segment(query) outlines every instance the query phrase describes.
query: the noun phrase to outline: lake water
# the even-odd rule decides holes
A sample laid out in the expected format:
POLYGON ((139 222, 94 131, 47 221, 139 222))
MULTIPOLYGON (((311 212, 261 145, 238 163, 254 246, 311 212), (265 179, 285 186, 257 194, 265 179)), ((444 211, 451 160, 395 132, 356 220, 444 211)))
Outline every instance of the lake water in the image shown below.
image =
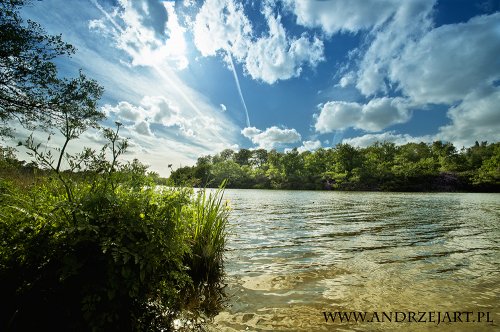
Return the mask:
POLYGON ((210 329, 216 331, 355 331, 410 330, 488 331, 500 329, 500 194, 424 193, 387 193, 243 190, 226 190, 225 197, 232 207, 230 235, 226 257, 228 308, 216 317, 210 329), (352 322, 326 321, 324 312, 366 312, 373 322, 352 322), (436 321, 438 312, 442 313, 442 322, 438 325, 436 321), (381 320, 382 311, 392 318, 381 320), (410 312, 417 312, 414 320, 410 320, 410 312))

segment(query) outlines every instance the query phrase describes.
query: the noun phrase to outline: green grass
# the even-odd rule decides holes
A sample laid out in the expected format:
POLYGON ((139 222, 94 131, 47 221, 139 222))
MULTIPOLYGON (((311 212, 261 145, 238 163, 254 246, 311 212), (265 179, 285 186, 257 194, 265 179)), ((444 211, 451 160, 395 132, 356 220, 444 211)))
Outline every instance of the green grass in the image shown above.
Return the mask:
POLYGON ((194 209, 190 225, 191 233, 192 249, 191 256, 189 260, 190 274, 195 284, 201 284, 205 283, 212 284, 217 282, 222 278, 223 268, 223 256, 226 244, 229 209, 227 204, 223 201, 224 183, 220 188, 212 192, 205 189, 198 192, 194 201, 194 209))

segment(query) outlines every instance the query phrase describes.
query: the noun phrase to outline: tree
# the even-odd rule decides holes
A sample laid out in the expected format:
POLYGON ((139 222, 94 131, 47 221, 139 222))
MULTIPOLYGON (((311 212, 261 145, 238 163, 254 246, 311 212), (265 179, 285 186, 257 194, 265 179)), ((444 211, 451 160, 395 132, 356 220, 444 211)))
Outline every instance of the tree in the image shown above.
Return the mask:
POLYGON ((185 166, 177 169, 173 171, 170 175, 169 179, 172 185, 181 186, 193 186, 198 184, 194 175, 195 166, 185 166))
POLYGON ((500 143, 495 143, 497 144, 492 144, 493 148, 493 152, 492 156, 488 159, 484 159, 482 164, 478 171, 474 181, 475 184, 481 184, 496 185, 496 186, 500 185, 500 143))
POLYGON ((324 178, 324 174, 327 170, 327 150, 320 148, 314 152, 307 151, 302 153, 304 161, 304 170, 305 174, 308 178, 309 183, 311 183, 313 188, 318 189, 322 189, 326 186, 326 182, 324 178))
POLYGON ((426 176, 437 175, 438 171, 438 164, 433 157, 431 149, 428 144, 422 143, 408 143, 399 147, 398 151, 395 157, 395 164, 392 169, 395 175, 404 178, 416 178, 426 176))
POLYGON ((434 141, 431 146, 431 149, 435 159, 439 162, 440 167, 440 171, 445 172, 453 172, 463 170, 466 164, 463 156, 458 155, 456 148, 454 147, 452 143, 448 142, 434 141))
POLYGON ((227 185, 229 188, 233 187, 237 188, 246 187, 249 181, 249 176, 245 171, 239 164, 232 160, 228 160, 215 164, 211 169, 211 176, 213 180, 212 186, 219 186, 225 180, 227 180, 227 185))
POLYGON ((209 156, 205 156, 198 158, 196 166, 194 170, 194 175, 196 179, 198 179, 199 184, 202 186, 206 186, 209 184, 210 178, 210 172, 212 164, 212 157, 208 155, 209 156))
POLYGON ((384 184, 386 184, 394 179, 394 175, 391 171, 392 167, 394 164, 394 158, 397 152, 397 148, 394 143, 388 142, 376 142, 363 150, 364 160, 364 168, 365 181, 373 187, 377 188, 384 184))
POLYGON ((75 47, 63 41, 60 35, 54 36, 47 35, 42 27, 29 19, 25 24, 19 13, 21 7, 32 2, 28 0, 1 0, 0 5, 0 120, 2 124, 0 128, 0 135, 12 135, 12 130, 6 125, 11 119, 16 119, 29 128, 36 126, 46 128, 52 125, 54 120, 58 120, 62 111, 67 114, 83 107, 87 111, 91 108, 95 109, 95 103, 101 96, 102 90, 95 81, 89 80, 80 72, 79 78, 71 79, 59 78, 56 66, 53 61, 58 56, 69 56, 75 52, 75 47))
POLYGON ((243 148, 236 152, 233 157, 235 162, 237 163, 241 166, 245 165, 249 165, 250 161, 250 159, 252 156, 252 151, 243 148))
POLYGON ((267 162, 268 158, 268 154, 267 150, 261 148, 253 151, 251 160, 251 164, 255 167, 260 168, 264 166, 267 162))
POLYGON ((286 183, 286 188, 297 189, 304 185, 302 177, 304 170, 304 161, 302 157, 298 152, 297 148, 295 148, 290 151, 283 154, 281 160, 286 183))

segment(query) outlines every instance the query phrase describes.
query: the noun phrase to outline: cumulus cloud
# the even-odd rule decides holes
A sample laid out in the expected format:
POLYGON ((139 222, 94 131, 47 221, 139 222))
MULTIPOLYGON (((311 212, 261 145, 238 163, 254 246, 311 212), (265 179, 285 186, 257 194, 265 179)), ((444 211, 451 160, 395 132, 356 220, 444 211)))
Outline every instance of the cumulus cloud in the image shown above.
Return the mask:
POLYGON ((120 101, 116 106, 112 106, 108 104, 104 105, 102 108, 104 112, 107 116, 113 115, 121 121, 129 122, 130 121, 135 122, 142 118, 141 110, 135 106, 125 101, 120 101))
POLYGON ((242 135, 246 137, 251 139, 253 137, 262 132, 261 131, 255 127, 246 127, 241 131, 242 135))
POLYGON ((391 64, 400 56, 401 52, 410 41, 419 39, 432 29, 434 23, 432 17, 433 10, 436 0, 416 0, 399 2, 397 10, 388 22, 380 27, 374 28, 370 33, 369 42, 369 46, 363 54, 356 74, 357 78, 356 87, 366 96, 370 96, 379 93, 387 93, 391 88, 391 82, 387 79, 391 64))
MULTIPOLYGON (((466 22, 434 27, 433 14, 435 0, 415 0, 401 3, 393 16, 380 26, 374 25, 368 35, 366 48, 356 50, 360 61, 354 64, 355 68, 349 67, 342 69, 347 73, 342 76, 337 86, 342 88, 353 84, 366 97, 386 95, 395 91, 401 93, 406 101, 406 109, 428 108, 432 104, 442 104, 450 107, 448 113, 450 124, 441 127, 433 138, 450 141, 457 145, 471 145, 476 140, 498 141, 499 137, 497 132, 500 125, 498 107, 498 82, 500 78, 500 62, 497 57, 500 52, 500 12, 474 17, 466 22)), ((363 107, 355 103, 334 103, 326 103, 316 120, 316 129, 320 132, 329 132, 336 129, 351 127, 371 131, 383 129, 387 124, 405 122, 410 114, 397 107, 402 113, 389 108, 374 108, 371 119, 364 116, 363 107), (379 120, 374 118, 380 114, 379 120)), ((374 138, 366 135, 356 140, 365 140, 374 138)))
POLYGON ((385 97, 373 99, 366 104, 360 104, 356 102, 330 101, 323 105, 319 115, 316 117, 315 130, 321 133, 328 133, 351 127, 368 131, 379 131, 391 125, 408 121, 410 117, 410 112, 402 98, 390 98, 385 97))
POLYGON ((403 93, 411 98, 414 102, 422 104, 429 103, 443 103, 450 104, 460 100, 466 95, 478 87, 491 84, 500 78, 500 63, 499 59, 500 49, 500 13, 490 15, 474 17, 468 22, 459 24, 445 25, 432 30, 419 40, 408 43, 399 58, 392 61, 389 71, 389 77, 391 81, 396 82, 403 93))
POLYGON ((429 136, 424 136, 414 137, 410 135, 406 134, 398 134, 394 132, 383 132, 385 133, 373 134, 366 134, 362 136, 347 139, 343 139, 342 142, 353 146, 362 147, 366 147, 371 145, 376 142, 389 142, 394 143, 398 145, 402 145, 411 142, 425 142, 429 143, 433 141, 435 137, 429 136))
MULTIPOLYGON (((238 148, 234 143, 234 132, 232 127, 220 122, 221 112, 204 115, 194 115, 189 108, 181 108, 179 104, 163 96, 146 96, 136 104, 123 101, 113 105, 102 106, 110 121, 118 121, 123 123, 121 135, 130 138, 130 143, 135 145, 138 149, 130 149, 131 157, 139 157, 143 148, 150 152, 147 162, 163 174, 168 171, 165 164, 172 163, 177 167, 193 164, 200 155, 215 154, 226 148, 238 148)), ((90 136, 85 138, 95 141, 103 138, 90 136)))
POLYGON ((329 37, 336 33, 346 32, 351 33, 366 32, 365 43, 358 49, 352 50, 351 55, 361 56, 350 71, 340 79, 338 86, 343 87, 353 84, 366 96, 371 96, 381 92, 386 94, 391 88, 387 81, 389 69, 391 62, 400 55, 401 51, 409 41, 419 39, 433 27, 433 8, 438 0, 414 0, 410 1, 388 0, 375 0, 353 1, 346 0, 326 1, 292 0, 285 0, 285 8, 296 16, 296 23, 309 28, 319 28, 329 37))
POLYGON ((238 62, 244 64, 247 73, 254 79, 261 80, 267 83, 272 84, 279 80, 284 80, 299 76, 306 64, 314 68, 320 62, 324 60, 324 46, 322 41, 316 37, 311 38, 304 34, 297 38, 289 36, 281 22, 281 15, 275 16, 271 7, 264 5, 263 13, 269 29, 268 34, 258 37, 254 36, 253 28, 241 5, 233 0, 209 0, 204 3, 195 19, 193 27, 194 42, 197 48, 203 56, 214 56, 218 53, 222 54, 228 65, 232 67, 231 56, 238 62))
POLYGON ((402 3, 388 23, 371 31, 372 39, 362 56, 355 77, 352 71, 342 77, 338 85, 344 87, 356 81, 356 87, 366 96, 385 93, 395 88, 410 99, 414 105, 423 105, 433 103, 455 104, 478 87, 490 85, 500 78, 500 63, 496 57, 500 52, 500 13, 473 17, 469 22, 445 25, 435 28, 432 16, 435 0, 419 0, 402 3))
POLYGON ((180 110, 172 101, 160 96, 145 96, 138 105, 134 105, 128 102, 123 101, 114 106, 108 105, 103 106, 103 109, 107 115, 118 121, 123 122, 125 126, 143 135, 149 136, 153 135, 150 128, 151 124, 161 125, 168 128, 176 127, 181 135, 192 137, 196 136, 196 132, 192 129, 193 125, 193 119, 186 115, 181 114, 180 110))
POLYGON ((131 64, 135 66, 153 66, 167 63, 177 69, 187 68, 188 62, 186 55, 186 45, 184 37, 185 29, 181 27, 174 9, 174 2, 160 2, 156 0, 119 0, 118 5, 112 13, 107 13, 96 0, 91 1, 104 13, 106 17, 98 20, 89 21, 89 28, 99 31, 107 36, 111 35, 115 39, 117 47, 125 51, 131 58, 131 64))
POLYGON ((150 118, 152 122, 159 123, 165 126, 169 127, 177 125, 180 126, 184 122, 183 117, 180 113, 179 107, 171 101, 164 97, 160 96, 146 96, 141 100, 140 104, 144 110, 144 112, 148 118, 150 118))
POLYGON ((259 148, 272 149, 282 144, 295 143, 301 140, 301 135, 294 129, 289 129, 285 128, 283 129, 273 126, 262 131, 254 127, 246 127, 241 131, 242 135, 250 139, 253 143, 258 145, 259 148))
POLYGON ((310 140, 308 141, 304 141, 302 142, 302 146, 298 147, 298 152, 313 151, 319 149, 321 146, 321 141, 317 140, 310 140))
POLYGON ((135 124, 134 128, 136 132, 137 132, 142 135, 149 136, 153 135, 152 134, 149 125, 146 121, 140 121, 139 123, 135 124))
POLYGON ((255 42, 251 44, 249 49, 245 67, 252 78, 261 80, 267 83, 272 84, 277 81, 299 76, 300 75, 304 64, 308 64, 313 68, 320 62, 324 60, 324 46, 322 41, 315 37, 311 40, 304 34, 298 39, 288 37, 286 32, 282 24, 280 15, 274 16, 270 8, 268 6, 264 12, 269 28, 269 34, 260 38, 255 42))
POLYGON ((197 48, 203 56, 214 56, 220 51, 228 51, 239 61, 243 60, 247 53, 248 45, 251 41, 252 31, 252 27, 250 21, 245 14, 241 3, 237 3, 232 0, 206 0, 195 18, 193 27, 194 43, 197 48))
POLYGON ((343 76, 341 78, 337 86, 344 88, 355 83, 356 81, 356 77, 355 73, 351 71, 352 72, 349 72, 343 76))
POLYGON ((443 140, 453 142, 460 146, 470 146, 477 140, 495 142, 500 141, 500 112, 499 108, 500 102, 500 88, 486 88, 479 89, 467 95, 461 103, 449 110, 448 115, 453 123, 444 126, 439 129, 438 137, 443 140))
POLYGON ((320 28, 329 35, 339 32, 357 32, 362 30, 380 26, 392 16, 397 11, 401 4, 400 0, 374 0, 354 1, 348 0, 326 1, 296 0, 285 0, 287 6, 296 16, 296 23, 309 28, 320 28))

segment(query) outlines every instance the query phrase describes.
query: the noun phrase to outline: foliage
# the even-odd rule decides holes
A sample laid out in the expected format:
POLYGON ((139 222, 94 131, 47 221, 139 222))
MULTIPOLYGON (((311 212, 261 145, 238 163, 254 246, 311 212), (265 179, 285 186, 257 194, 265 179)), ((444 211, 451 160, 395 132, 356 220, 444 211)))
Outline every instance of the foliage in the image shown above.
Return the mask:
MULTIPOLYGON (((73 46, 64 42, 60 36, 48 36, 40 25, 32 21, 24 22, 19 13, 21 7, 31 2, 27 0, 1 0, 0 5, 0 120, 3 124, 0 128, 0 135, 13 135, 12 129, 6 124, 13 119, 17 119, 24 125, 30 128, 46 128, 65 121, 70 121, 74 118, 81 118, 81 113, 71 117, 72 112, 86 113, 86 119, 102 118, 103 114, 96 110, 95 105, 102 93, 102 89, 95 81, 88 79, 81 72, 76 79, 59 78, 57 68, 53 61, 59 56, 70 56, 75 50, 73 46)), ((86 130, 78 125, 72 125, 73 130, 86 130)))
POLYGON ((296 149, 283 153, 274 150, 268 151, 262 149, 250 150, 243 149, 238 152, 227 150, 213 156, 207 156, 200 158, 195 166, 181 168, 173 171, 169 180, 174 184, 193 183, 202 186, 211 186, 216 187, 226 178, 228 188, 320 189, 349 190, 420 191, 500 191, 498 151, 500 143, 477 143, 473 146, 459 151, 450 143, 437 141, 431 144, 421 143, 408 143, 400 146, 387 142, 377 142, 365 148, 358 148, 345 144, 340 144, 332 148, 326 149, 321 148, 313 152, 308 151, 300 152, 296 149))
POLYGON ((203 189, 197 192, 192 204, 187 210, 187 221, 188 239, 191 249, 185 257, 185 263, 189 267, 187 271, 193 286, 185 293, 187 300, 184 304, 190 313, 190 318, 195 321, 199 318, 206 319, 211 319, 222 309, 225 295, 223 282, 224 274, 223 257, 226 245, 229 210, 228 203, 223 201, 224 186, 226 182, 224 181, 221 187, 213 191, 203 189))
POLYGON ((147 168, 136 160, 124 164, 117 162, 127 143, 119 139, 117 131, 106 131, 105 135, 111 141, 99 152, 88 149, 76 156, 66 156, 73 172, 57 170, 57 157, 51 158, 49 152, 40 152, 38 146, 27 144, 40 163, 49 167, 51 176, 41 176, 28 192, 3 181, 0 214, 0 277, 5 311, 0 324, 6 330, 48 329, 73 330, 146 331, 172 328, 174 319, 183 314, 185 318, 213 317, 216 303, 221 304, 222 293, 219 286, 223 276, 223 255, 225 244, 228 209, 222 202, 222 189, 210 194, 203 192, 196 195, 189 189, 160 189, 152 183, 146 173, 147 168))
POLYGON ((205 189, 198 192, 194 201, 192 213, 188 222, 191 236, 192 249, 189 260, 192 262, 188 265, 192 267, 189 272, 193 281, 197 285, 217 282, 221 279, 223 272, 223 255, 226 243, 226 229, 228 221, 228 212, 227 203, 223 203, 223 190, 225 183, 224 181, 220 187, 214 192, 207 192, 205 189))

